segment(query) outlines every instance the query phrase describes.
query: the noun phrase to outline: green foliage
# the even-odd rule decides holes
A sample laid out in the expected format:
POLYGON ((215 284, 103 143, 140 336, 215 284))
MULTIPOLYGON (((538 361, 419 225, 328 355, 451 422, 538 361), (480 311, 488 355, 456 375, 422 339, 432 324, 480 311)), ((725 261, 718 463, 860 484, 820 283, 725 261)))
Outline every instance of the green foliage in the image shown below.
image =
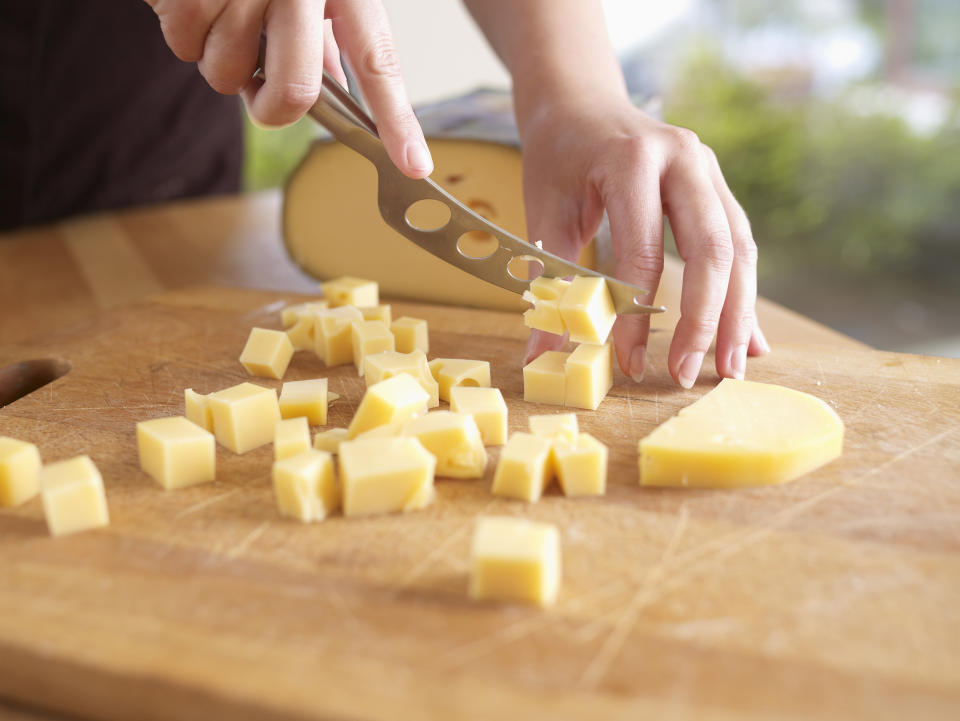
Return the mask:
POLYGON ((283 185, 289 175, 305 154, 310 144, 318 135, 316 123, 307 116, 291 126, 279 129, 265 129, 252 124, 245 114, 244 155, 244 189, 249 190, 259 190, 283 185))

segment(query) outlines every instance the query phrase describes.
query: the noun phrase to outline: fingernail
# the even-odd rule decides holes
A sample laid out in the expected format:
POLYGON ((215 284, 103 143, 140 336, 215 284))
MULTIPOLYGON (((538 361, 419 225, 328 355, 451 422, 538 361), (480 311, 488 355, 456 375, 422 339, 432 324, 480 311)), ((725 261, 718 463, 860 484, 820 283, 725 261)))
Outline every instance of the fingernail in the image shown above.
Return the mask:
POLYGON ((695 352, 686 355, 681 362, 678 374, 680 384, 683 388, 688 389, 692 388, 699 374, 705 353, 699 352, 695 352))
POLYGON ((433 170, 433 163, 427 146, 421 142, 415 142, 407 144, 405 154, 407 164, 413 169, 417 171, 427 171, 429 172, 433 170))
POLYGON ((738 345, 732 351, 730 359, 730 364, 734 379, 744 380, 747 350, 747 345, 738 345))
POLYGON ((630 357, 629 372, 630 377, 636 382, 639 383, 643 380, 645 371, 645 358, 646 348, 642 344, 633 349, 630 357))

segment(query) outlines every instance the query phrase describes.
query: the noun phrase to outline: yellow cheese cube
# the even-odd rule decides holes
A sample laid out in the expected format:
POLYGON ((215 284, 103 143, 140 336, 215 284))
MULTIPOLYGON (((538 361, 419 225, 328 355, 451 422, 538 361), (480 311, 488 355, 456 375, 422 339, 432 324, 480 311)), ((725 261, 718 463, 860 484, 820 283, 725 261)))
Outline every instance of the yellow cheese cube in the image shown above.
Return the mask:
POLYGON ((277 421, 274 434, 274 460, 279 460, 297 455, 311 449, 311 442, 307 417, 297 417, 277 421))
POLYGON ((639 443, 640 481, 642 485, 657 486, 730 487, 773 484, 792 480, 838 457, 842 451, 844 425, 830 406, 812 395, 776 385, 724 378, 717 387, 661 425, 639 443))
POLYGON ((364 376, 364 358, 368 355, 388 351, 394 351, 394 338, 388 327, 383 321, 372 320, 370 321, 357 321, 352 324, 352 358, 360 376, 364 376))
POLYGON ((321 284, 324 296, 332 308, 348 305, 356 307, 371 307, 379 304, 379 294, 378 285, 375 281, 366 280, 350 276, 342 276, 321 284))
POLYGON ((388 423, 388 424, 377 426, 358 434, 355 439, 358 440, 373 438, 383 438, 396 437, 402 435, 403 423, 388 423))
POLYGON ((347 440, 347 428, 335 428, 317 433, 314 438, 313 445, 315 449, 326 451, 332 454, 338 454, 341 442, 347 440))
POLYGON ((456 386, 450 389, 450 407, 452 411, 472 414, 485 445, 502 445, 507 441, 508 410, 500 389, 492 388, 461 386, 456 386))
POLYGON ((472 415, 443 411, 434 411, 407 422, 403 427, 403 435, 416 437, 437 460, 435 475, 439 477, 462 478, 481 478, 486 470, 487 454, 477 425, 472 415))
POLYGON ((333 460, 331 454, 321 450, 309 449, 303 452, 275 461, 272 468, 272 479, 279 510, 281 514, 295 518, 303 522, 322 520, 335 511, 340 505, 340 490, 335 480, 333 460))
POLYGON ((552 605, 558 596, 561 579, 561 557, 560 534, 555 526, 513 517, 479 517, 472 542, 469 594, 472 599, 483 600, 516 601, 545 606, 552 605))
POLYGON ((282 311, 281 316, 281 321, 284 328, 289 328, 297 324, 297 322, 303 318, 312 318, 313 311, 326 309, 330 306, 327 301, 322 299, 318 299, 285 307, 282 311))
POLYGON ((434 496, 433 484, 436 460, 415 437, 396 437, 348 441, 340 444, 339 463, 344 515, 351 516, 413 510, 422 508, 430 504, 434 496))
POLYGON ((353 362, 352 323, 363 319, 362 313, 356 308, 352 306, 344 306, 313 313, 315 324, 314 331, 315 344, 314 349, 318 357, 328 366, 344 365, 353 362))
POLYGON ((241 384, 210 394, 210 406, 214 421, 214 431, 217 441, 235 453, 241 454, 273 441, 276 422, 281 419, 277 397, 274 390, 248 383, 241 384))
POLYGON ((541 276, 531 282, 529 290, 524 292, 523 299, 533 304, 533 307, 523 313, 524 324, 529 327, 560 335, 566 332, 566 327, 559 310, 559 301, 570 286, 570 282, 560 278, 549 278, 541 276))
POLYGON ((419 350, 426 354, 429 350, 428 324, 426 320, 404 316, 392 322, 390 327, 395 339, 396 351, 407 353, 419 350))
POLYGON ((439 396, 441 400, 450 402, 450 389, 455 386, 490 387, 490 365, 488 361, 463 359, 437 358, 428 364, 432 374, 439 384, 439 396))
POLYGON ((552 452, 557 477, 565 496, 605 495, 608 458, 608 448, 588 433, 580 432, 572 442, 565 439, 555 439, 552 452))
POLYGON ((369 307, 358 307, 364 319, 368 321, 377 320, 384 322, 389 329, 392 323, 392 317, 391 306, 388 304, 381 304, 369 307))
POLYGON ((45 517, 50 533, 57 536, 108 525, 109 517, 102 478, 97 468, 88 456, 84 455, 43 466, 40 471, 41 495, 45 517))
POLYGON ((570 354, 566 362, 566 373, 564 405, 592 410, 596 410, 612 386, 612 350, 610 342, 602 345, 583 344, 576 347, 570 354))
POLYGON ((604 279, 593 276, 577 276, 559 301, 558 307, 571 341, 581 343, 604 344, 616 318, 615 309, 604 279))
POLYGON ((324 378, 286 382, 282 384, 279 400, 279 408, 281 417, 285 419, 296 418, 301 416, 306 417, 310 425, 325 425, 327 421, 328 405, 331 396, 338 397, 328 393, 328 380, 324 378))
POLYGON ((191 387, 184 390, 185 402, 185 414, 186 418, 198 426, 209 432, 213 433, 213 417, 209 402, 209 396, 197 393, 191 387))
POLYGON ((575 413, 559 413, 546 415, 531 415, 528 419, 531 434, 547 438, 552 440, 556 438, 568 442, 572 442, 576 440, 579 431, 577 417, 575 413))
POLYGON ((314 315, 316 311, 328 309, 327 301, 313 301, 283 308, 282 317, 282 323, 295 350, 313 350, 315 346, 315 322, 314 315))
POLYGON ((176 489, 214 480, 215 476, 215 439, 213 434, 182 416, 152 419, 137 423, 136 428, 140 467, 167 490, 176 489))
POLYGON ((348 438, 352 439, 361 433, 381 425, 402 423, 409 419, 426 412, 426 407, 429 396, 412 376, 406 373, 402 373, 370 386, 366 391, 348 428, 348 438))
POLYGON ((280 331, 253 327, 239 359, 244 368, 252 375, 277 379, 282 378, 295 351, 287 333, 280 331))
POLYGON ((563 405, 565 397, 566 375, 566 361, 570 354, 558 351, 547 351, 523 367, 524 400, 533 403, 549 403, 559 405, 563 405))
POLYGON ((39 491, 39 473, 41 466, 39 450, 34 444, 8 437, 0 437, 0 506, 16 506, 35 496, 39 491))
POLYGON ((500 458, 494 476, 492 491, 495 495, 507 496, 533 502, 537 502, 551 479, 548 466, 552 440, 519 431, 511 436, 501 451, 500 458))
POLYGON ((364 376, 368 386, 402 373, 407 373, 414 377, 429 395, 428 408, 439 406, 439 386, 429 369, 425 353, 419 349, 408 353, 393 351, 386 351, 366 356, 364 362, 364 376))

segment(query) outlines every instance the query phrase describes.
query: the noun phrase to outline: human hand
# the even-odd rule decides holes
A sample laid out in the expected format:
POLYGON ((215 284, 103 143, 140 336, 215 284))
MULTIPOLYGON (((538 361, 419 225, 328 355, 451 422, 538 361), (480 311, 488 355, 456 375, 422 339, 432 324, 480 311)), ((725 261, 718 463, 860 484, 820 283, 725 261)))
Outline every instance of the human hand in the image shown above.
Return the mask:
MULTIPOLYGON (((598 228, 605 208, 608 214, 619 279, 650 291, 644 301, 651 304, 663 269, 664 216, 669 218, 680 256, 685 262, 679 319, 670 347, 667 368, 681 386, 691 388, 700 372, 704 356, 716 334, 716 370, 723 377, 744 378, 747 355, 760 355, 770 350, 755 316, 757 252, 747 216, 727 186, 714 154, 692 131, 664 124, 632 106, 625 96, 600 94, 581 101, 562 100, 539 104, 522 125, 524 191, 530 242, 542 240, 545 249, 573 261, 598 228)), ((639 382, 644 375, 650 320, 648 315, 619 316, 612 332, 618 361, 623 372, 639 382)), ((527 352, 527 360, 563 344, 563 338, 533 330, 527 352)))
POLYGON ((241 94, 252 119, 262 125, 281 126, 295 122, 318 100, 324 66, 342 83, 346 84, 340 61, 340 49, 351 66, 378 125, 379 134, 394 164, 409 177, 424 178, 433 170, 432 160, 419 124, 407 98, 385 10, 378 0, 193 0, 146 0, 158 15, 165 40, 179 59, 198 64, 200 72, 214 90, 224 94, 241 94), (254 79, 262 31, 266 35, 265 82, 254 79))

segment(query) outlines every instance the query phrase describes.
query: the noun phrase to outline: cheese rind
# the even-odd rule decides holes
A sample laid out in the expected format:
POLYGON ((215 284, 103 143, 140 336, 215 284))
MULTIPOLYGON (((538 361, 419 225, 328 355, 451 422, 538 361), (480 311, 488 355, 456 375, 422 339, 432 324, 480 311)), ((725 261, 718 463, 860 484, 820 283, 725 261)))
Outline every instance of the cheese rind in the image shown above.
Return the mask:
POLYGON ((490 387, 490 365, 488 361, 464 359, 438 358, 429 362, 429 369, 439 385, 439 396, 441 400, 449 402, 450 398, 450 389, 455 386, 490 387))
POLYGON ((214 433, 218 442, 239 455, 273 441, 276 422, 281 419, 277 395, 274 390, 249 383, 243 383, 210 394, 210 406, 214 421, 214 433))
POLYGON ((274 462, 272 468, 272 480, 279 511, 284 515, 306 522, 322 520, 331 514, 340 506, 341 496, 335 477, 332 454, 321 450, 309 449, 300 453, 274 462))
POLYGON ((513 517, 480 517, 477 521, 472 543, 469 594, 471 598, 478 600, 516 601, 545 606, 553 604, 558 596, 561 579, 561 548, 559 531, 556 526, 513 517))
POLYGON ((393 321, 390 326, 392 332, 395 338, 396 350, 402 353, 408 353, 419 350, 426 354, 429 350, 429 342, 428 325, 426 320, 404 316, 393 321))
POLYGON ((260 328, 251 328, 248 339, 239 359, 244 368, 252 375, 277 379, 282 378, 295 351, 288 334, 282 331, 260 328))
POLYGON ((395 347, 394 337, 387 324, 379 320, 354 321, 351 328, 352 340, 352 355, 354 364, 360 376, 364 376, 364 359, 368 355, 389 351, 394 351, 395 347))
POLYGON ((425 353, 418 349, 408 353, 397 351, 386 351, 366 356, 364 360, 364 377, 368 387, 383 380, 393 377, 401 373, 407 373, 415 378, 421 386, 429 395, 428 408, 433 408, 439 405, 439 385, 429 369, 425 353))
POLYGON ((415 510, 429 505, 434 495, 433 485, 436 459, 415 437, 396 437, 346 441, 342 443, 338 459, 343 496, 344 515, 353 516, 415 510))
POLYGON ((371 307, 379 304, 379 290, 378 285, 375 281, 367 280, 351 276, 343 276, 321 283, 324 297, 332 308, 348 305, 356 307, 371 307))
POLYGON ((337 454, 341 443, 347 439, 348 432, 346 428, 335 428, 317 433, 314 437, 313 446, 316 449, 326 451, 332 454, 337 454))
POLYGON ((455 386, 450 389, 450 409, 455 412, 468 413, 473 416, 481 435, 484 445, 502 445, 507 441, 508 410, 500 389, 480 387, 455 386))
POLYGON ((616 312, 604 278, 593 276, 577 276, 572 281, 570 286, 558 302, 558 308, 572 342, 579 343, 604 344, 616 319, 616 312))
POLYGON ((348 428, 348 438, 352 439, 361 433, 377 426, 389 424, 399 424, 426 412, 429 396, 415 379, 407 373, 402 373, 370 386, 366 391, 348 428))
POLYGON ((185 415, 187 419, 207 431, 212 433, 214 429, 212 411, 209 404, 209 396, 197 393, 191 387, 184 390, 185 410, 185 415))
POLYGON ((512 435, 502 449, 493 480, 492 494, 511 497, 531 502, 538 501, 550 480, 549 467, 549 459, 551 448, 551 440, 518 431, 512 435))
POLYGON ((524 398, 526 402, 563 405, 565 397, 566 375, 565 369, 566 361, 570 354, 559 351, 546 351, 523 367, 524 398))
POLYGON ((316 354, 326 365, 331 367, 348 364, 353 361, 352 322, 364 320, 361 311, 351 305, 314 312, 314 349, 316 354))
POLYGON ((555 439, 552 452, 557 478, 562 490, 566 496, 596 496, 605 494, 607 477, 608 459, 608 447, 588 433, 580 432, 572 442, 562 439, 555 439))
POLYGON ((213 434, 183 416, 154 419, 137 423, 136 428, 139 461, 142 469, 168 491, 215 480, 215 439, 213 434))
POLYGON ((37 446, 31 443, 8 437, 0 437, 0 506, 17 506, 35 496, 40 490, 39 472, 41 467, 41 458, 37 446))
POLYGON ((102 477, 89 456, 84 455, 43 466, 40 471, 41 496, 46 521, 51 535, 58 536, 108 525, 109 517, 102 477))
POLYGON ((460 478, 481 478, 486 470, 487 456, 479 430, 472 415, 447 411, 434 411, 409 421, 403 426, 402 435, 416 437, 429 452, 436 457, 435 475, 439 477, 460 478))
POLYGON ((831 407, 815 396, 781 386, 724 378, 717 387, 661 425, 639 443, 640 484, 654 486, 732 487, 773 484, 792 480, 830 462, 842 453, 844 424, 831 407))
POLYGON ((274 434, 274 460, 280 460, 303 453, 311 448, 311 441, 308 422, 306 417, 296 417, 277 421, 274 434))
POLYGON ((534 305, 523 313, 524 324, 529 327, 562 336, 567 330, 559 309, 559 301, 569 288, 570 282, 560 278, 549 278, 541 276, 531 282, 529 290, 524 292, 523 298, 534 305))
POLYGON ((591 410, 596 410, 612 387, 612 347, 610 343, 601 345, 581 344, 572 351, 566 361, 565 378, 564 405, 591 410))
POLYGON ((310 425, 323 425, 327 424, 328 406, 331 395, 328 391, 328 379, 323 378, 283 382, 278 402, 281 417, 285 419, 300 417, 306 417, 310 425))

